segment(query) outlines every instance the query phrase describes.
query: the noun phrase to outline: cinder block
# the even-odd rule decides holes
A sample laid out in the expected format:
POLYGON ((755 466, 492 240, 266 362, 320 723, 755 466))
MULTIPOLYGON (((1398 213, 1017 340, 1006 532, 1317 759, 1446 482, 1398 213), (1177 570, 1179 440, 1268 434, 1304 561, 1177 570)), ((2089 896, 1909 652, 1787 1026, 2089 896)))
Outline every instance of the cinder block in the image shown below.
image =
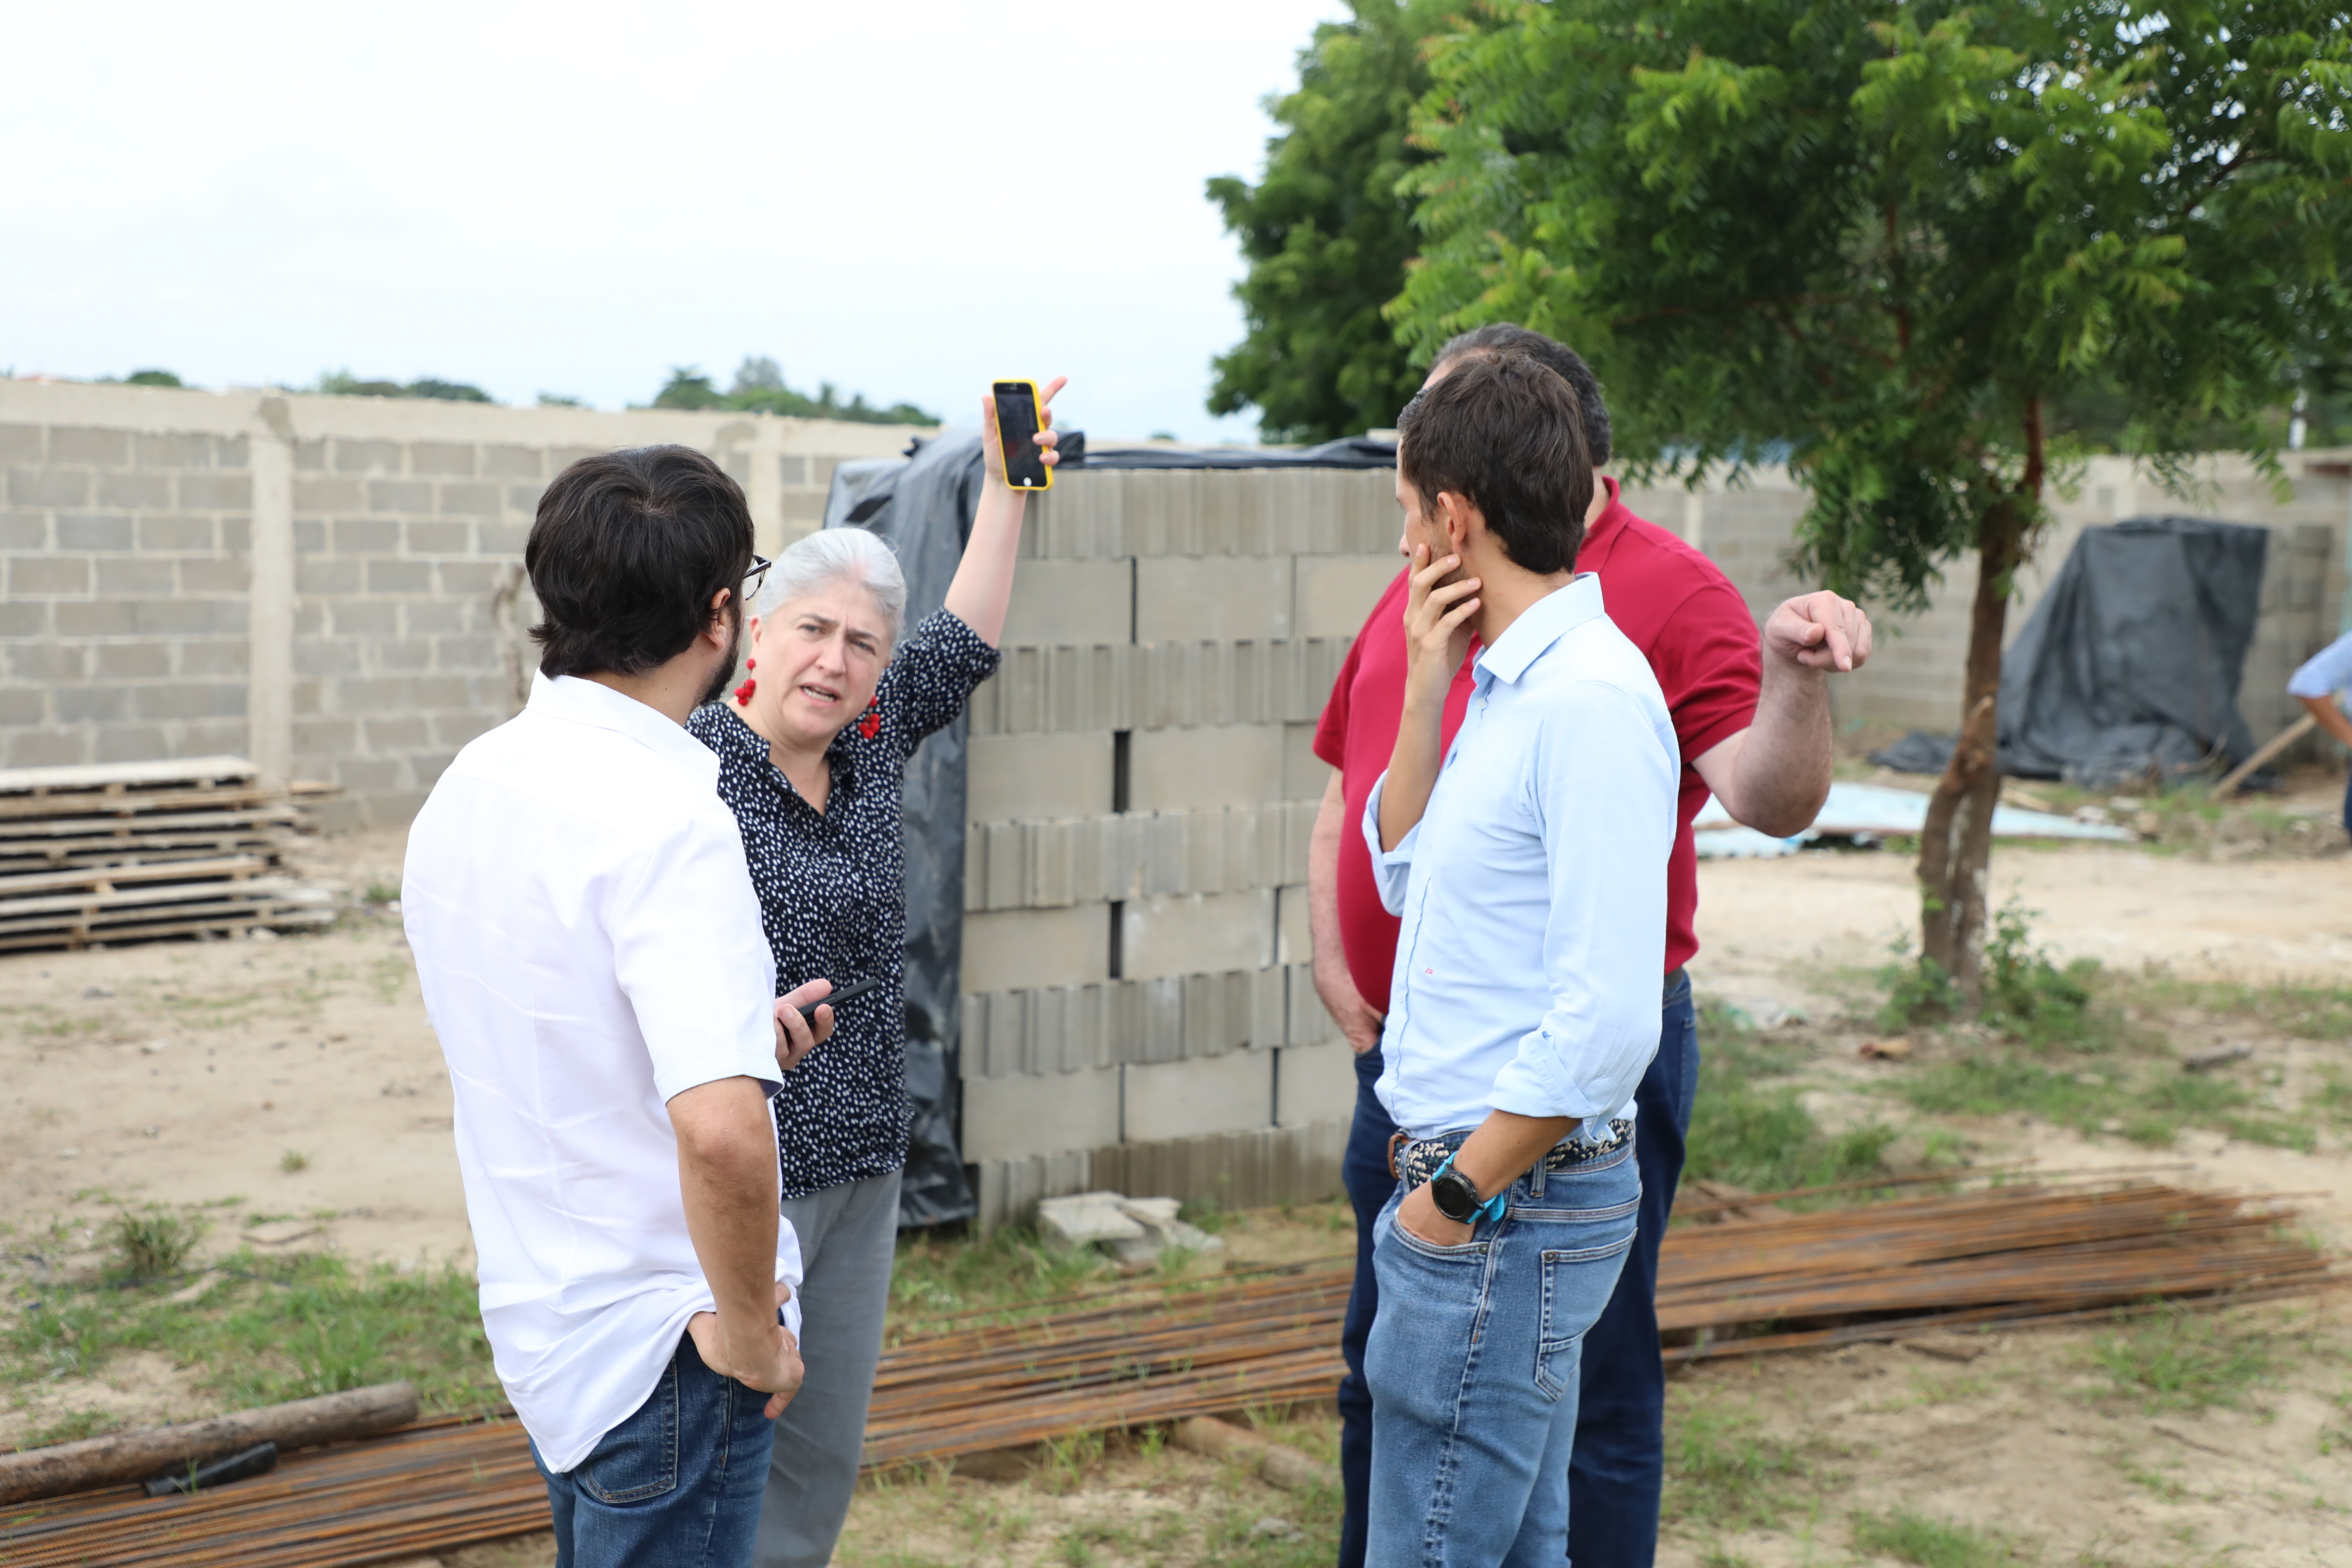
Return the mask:
POLYGON ((231 557, 183 559, 179 563, 181 592, 192 594, 241 595, 249 591, 251 564, 249 558, 241 555, 231 557))
POLYGON ((377 752, 411 751, 425 749, 433 743, 429 723, 425 718, 411 716, 366 720, 362 727, 367 749, 377 752))
POLYGON ((58 516, 56 521, 58 549, 86 551, 127 551, 131 549, 134 531, 131 518, 125 515, 71 513, 58 516))
POLYGON ((323 470, 327 463, 328 442, 324 438, 294 442, 292 449, 292 466, 297 472, 314 472, 323 470))
POLYGON ((89 648, 75 644, 54 640, 14 643, 6 647, 9 677, 16 680, 41 683, 60 684, 89 679, 89 648))
POLYGON ((1130 739, 1130 809, 1155 811, 1263 804, 1279 800, 1285 794, 1285 730, 1279 723, 1176 730, 1138 730, 1130 739))
POLYGON ((463 677, 445 676, 419 676, 410 678, 405 683, 407 700, 417 709, 463 709, 474 706, 475 694, 470 682, 463 677))
POLYGON ((502 710, 497 713, 479 712, 434 715, 430 721, 436 745, 453 754, 467 743, 507 720, 508 713, 502 710))
POLYGON ((61 687, 52 694, 58 722, 68 724, 101 723, 124 719, 129 710, 128 693, 122 687, 110 685, 61 687))
POLYGON ((179 476, 178 488, 181 507, 192 510, 245 510, 251 506, 251 479, 246 474, 203 474, 188 473, 179 476))
POLYGON ((244 469, 249 466, 249 438, 244 436, 213 437, 213 466, 226 469, 244 469))
POLYGON ((471 445, 419 441, 411 444, 409 449, 409 471, 418 474, 471 476, 477 471, 475 451, 471 445))
POLYGON ((16 731, 7 737, 7 763, 12 767, 77 765, 89 761, 89 731, 80 730, 30 730, 16 731))
POLYGON ((1297 636, 1351 637, 1359 634, 1374 605, 1402 569, 1402 561, 1392 553, 1374 556, 1299 557, 1297 562, 1297 608, 1293 625, 1297 636))
POLYGON ((375 559, 366 562, 367 591, 373 594, 426 594, 432 589, 432 565, 427 563, 375 559))
POLYGON ((172 503, 172 479, 167 474, 128 471, 105 473, 99 476, 97 500, 100 506, 154 510, 168 509, 172 503))
POLYGON ((250 646, 243 639, 195 639, 178 644, 181 673, 192 677, 244 679, 249 673, 250 646))
POLYGON ((501 509, 500 486, 489 483, 444 483, 439 488, 439 510, 443 515, 498 517, 501 509))
POLYGON ((0 727, 40 724, 46 721, 46 703, 43 690, 31 687, 0 688, 0 727))
POLYGON ((346 754, 354 749, 357 743, 358 726, 355 721, 345 718, 310 717, 297 719, 292 725, 293 754, 298 757, 307 759, 331 758, 346 754))
POLYGON ((410 553, 470 553, 472 525, 465 522, 412 522, 405 524, 406 548, 410 553))
POLYGON ((1283 793, 1286 799, 1294 802, 1319 801, 1335 770, 1315 754, 1313 744, 1318 724, 1302 721, 1286 724, 1284 742, 1285 753, 1283 793))
POLYGON ((388 672, 422 672, 432 666, 432 645, 428 640, 414 638, 388 638, 377 641, 373 650, 378 668, 388 672))
POLYGON ((428 481, 378 479, 367 483, 367 506, 369 510, 379 512, 399 512, 428 514, 433 510, 432 484, 428 481))
POLYGON ((296 563, 297 593, 303 596, 352 595, 363 591, 363 563, 357 558, 337 559, 298 557, 296 563))
POLYGON ((315 679, 359 674, 362 665, 362 642, 350 638, 331 638, 318 637, 298 637, 294 643, 293 662, 295 669, 305 677, 315 679))
POLYGON ((411 635, 447 634, 465 630, 474 624, 472 614, 475 607, 462 602, 433 600, 429 601, 409 601, 403 605, 404 626, 411 635))
POLYGON ((806 484, 808 477, 808 460, 804 456, 784 455, 779 458, 779 472, 782 485, 788 487, 799 487, 806 484))
POLYGON ((336 782, 353 792, 382 792, 399 788, 406 780, 406 770, 402 761, 387 758, 344 758, 336 760, 331 768, 336 782))
POLYGON ((488 636, 459 636, 433 638, 431 645, 431 668, 445 671, 503 672, 499 640, 488 636))
POLYGON ((341 637, 380 638, 397 635, 400 607, 396 603, 366 599, 353 599, 335 603, 329 608, 333 635, 341 637))
POLYGON ((1108 812, 1112 805, 1114 737, 1108 732, 971 737, 967 780, 968 820, 976 823, 1087 816, 1108 812))
POLYGON ((544 473, 542 454, 536 448, 520 446, 492 445, 481 448, 479 471, 488 478, 539 478, 544 473))
POLYGON ((0 637, 25 638, 45 637, 50 634, 52 621, 50 605, 46 600, 0 598, 0 637))
POLYGON ((534 517, 546 487, 539 483, 509 485, 506 491, 506 506, 508 510, 527 517, 534 517))
POLYGON ((1276 889, 1277 941, 1276 962, 1283 963, 1312 963, 1313 953, 1308 915, 1307 889, 1302 884, 1276 889))
POLYGON ((1172 1196, 1183 1201, 1206 1200, 1231 1208, 1318 1202, 1338 1194, 1349 1121, 1341 1121, 1286 1128, 1266 1128, 1098 1148, 1092 1152, 1087 1190, 1097 1187, 1139 1195, 1172 1196))
POLYGON ((0 550, 31 552, 47 550, 50 547, 49 521, 45 512, 0 511, 0 550))
POLYGON ((298 514, 322 515, 359 511, 365 502, 362 482, 354 479, 321 478, 297 478, 293 487, 293 505, 298 514))
POLYGON ((975 993, 1098 983, 1108 977, 1108 918, 1106 905, 1091 904, 1061 909, 968 914, 963 921, 962 990, 975 993))
POLYGON ((66 600, 54 605, 55 623, 58 635, 68 639, 134 635, 141 629, 136 608, 128 602, 108 598, 81 601, 66 600))
POLYGON ((8 475, 8 494, 11 504, 20 507, 84 506, 88 503, 90 489, 90 477, 86 471, 46 468, 16 468, 8 475))
POLYGON ((245 712, 246 687, 239 685, 218 685, 187 682, 145 684, 127 689, 132 711, 139 718, 151 721, 236 716, 245 712))
POLYGON ((486 521, 477 524, 478 550, 481 554, 520 558, 527 543, 530 531, 529 524, 486 521))
POLYGON ((1133 641, 1131 561, 1029 561, 1019 563, 1002 642, 1026 645, 1087 645, 1133 641))
POLYGON ((183 598, 163 599, 149 598, 124 602, 131 616, 131 630, 142 635, 192 636, 209 634, 242 634, 247 628, 248 605, 245 600, 224 598, 190 599, 183 598))
POLYGON ((0 424, 0 461, 37 465, 44 459, 44 428, 35 425, 0 424))
POLYGON ((331 541, 336 552, 348 555, 384 555, 396 553, 399 550, 403 526, 400 522, 389 521, 365 521, 344 519, 330 524, 331 541))
POLYGON ((91 563, 87 557, 50 556, 16 556, 9 562, 9 590, 12 595, 81 595, 91 591, 91 563))
POLYGON ((486 596, 496 589, 511 563, 497 562, 457 562, 443 561, 435 564, 441 594, 468 598, 486 596))
POLYGON ((104 466, 121 466, 131 461, 131 445, 128 432, 99 428, 56 426, 49 430, 49 461, 56 464, 88 464, 104 466))
POLYGON ((1343 1039, 1317 1045, 1285 1047, 1276 1054, 1276 1124, 1286 1127, 1323 1121, 1345 1121, 1352 1119, 1358 1087, 1355 1054, 1343 1039))
POLYGON ((1125 1125, 1128 1142, 1149 1142, 1265 1127, 1271 1123, 1273 1109, 1273 1052, 1236 1052, 1219 1058, 1128 1067, 1125 1125))
POLYGON ((1011 1159, 1117 1142, 1120 1135, 1120 1068, 1115 1067, 1077 1072, 966 1080, 963 1085, 963 1157, 977 1162, 1011 1159))
POLYGON ((1141 643, 1282 639, 1291 636, 1291 563, 1287 557, 1233 558, 1144 558, 1136 562, 1135 641, 1141 643))
POLYGON ((137 520, 137 544, 142 551, 209 552, 216 548, 218 532, 215 518, 199 516, 164 515, 142 517, 137 520))
MULTIPOLYGON (((1218 971, 1262 969, 1273 962, 1276 910, 1271 889, 1228 893, 1139 899, 1124 903, 1122 923, 1122 973, 1129 978, 1145 979, 1218 971)), ((971 966, 967 958, 967 989, 1001 989, 970 984, 971 966)), ((992 915, 976 918, 993 920, 1006 917, 992 915)))
POLYGON ((404 454, 399 444, 388 441, 358 440, 344 438, 336 441, 334 466, 337 471, 350 473, 384 472, 394 473, 401 471, 404 454))
POLYGON ((97 561, 97 591, 102 595, 168 595, 177 591, 179 586, 175 563, 169 558, 123 557, 102 557, 97 561))
MULTIPOLYGON (((116 724, 96 731, 90 761, 100 763, 151 761, 169 756, 180 749, 172 744, 164 726, 142 724, 116 724)), ((227 750, 232 753, 245 743, 242 737, 227 750)), ((201 750, 191 752, 184 751, 179 754, 203 754, 201 750)))
POLYGON ((320 521, 297 518, 293 523, 294 545, 297 554, 315 554, 326 550, 329 539, 327 523, 320 521))

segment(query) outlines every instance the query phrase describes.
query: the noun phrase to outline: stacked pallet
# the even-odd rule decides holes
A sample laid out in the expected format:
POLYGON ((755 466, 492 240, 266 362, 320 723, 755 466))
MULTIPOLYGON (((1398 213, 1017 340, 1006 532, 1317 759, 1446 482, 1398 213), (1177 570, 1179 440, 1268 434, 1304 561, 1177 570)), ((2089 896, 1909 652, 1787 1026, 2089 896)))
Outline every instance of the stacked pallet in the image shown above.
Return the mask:
POLYGON ((92 945, 172 936, 240 935, 258 927, 277 929, 329 923, 334 917, 332 892, 303 882, 288 868, 283 855, 304 798, 333 793, 331 786, 265 784, 251 763, 231 756, 177 761, 0 771, 0 951, 92 945))

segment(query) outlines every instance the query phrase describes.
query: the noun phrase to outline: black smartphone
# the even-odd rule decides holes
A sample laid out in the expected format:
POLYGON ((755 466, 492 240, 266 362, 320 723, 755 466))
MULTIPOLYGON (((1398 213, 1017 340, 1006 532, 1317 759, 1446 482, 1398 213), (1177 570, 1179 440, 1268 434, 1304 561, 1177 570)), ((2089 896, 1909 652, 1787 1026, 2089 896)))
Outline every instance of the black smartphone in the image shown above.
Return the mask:
POLYGON ((1006 378, 993 381, 992 392, 1007 482, 1013 489, 1043 491, 1052 487, 1052 468, 1045 462, 1036 437, 1041 428, 1038 388, 1034 381, 1006 378))
POLYGON ((831 1006, 835 1008, 837 1019, 839 1006, 875 989, 879 984, 878 980, 871 976, 835 988, 833 993, 817 1003, 797 1008, 805 1022, 814 1023, 814 1015, 817 1006, 831 1006))

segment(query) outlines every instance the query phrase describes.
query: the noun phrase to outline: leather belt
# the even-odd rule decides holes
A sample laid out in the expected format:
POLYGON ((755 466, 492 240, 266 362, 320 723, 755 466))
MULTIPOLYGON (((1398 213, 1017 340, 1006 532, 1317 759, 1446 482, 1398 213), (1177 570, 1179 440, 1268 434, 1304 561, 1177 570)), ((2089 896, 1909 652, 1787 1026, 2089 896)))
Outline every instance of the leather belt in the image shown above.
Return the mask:
MULTIPOLYGON (((1414 1140, 1401 1131, 1392 1135, 1389 1146, 1389 1166, 1391 1176, 1405 1183, 1408 1190, 1425 1184, 1470 1135, 1462 1132, 1427 1140, 1414 1140)), ((1612 1121, 1606 1139, 1592 1140, 1572 1134, 1549 1149, 1541 1163, 1548 1173, 1591 1162, 1618 1150, 1633 1133, 1635 1123, 1631 1118, 1612 1121)))

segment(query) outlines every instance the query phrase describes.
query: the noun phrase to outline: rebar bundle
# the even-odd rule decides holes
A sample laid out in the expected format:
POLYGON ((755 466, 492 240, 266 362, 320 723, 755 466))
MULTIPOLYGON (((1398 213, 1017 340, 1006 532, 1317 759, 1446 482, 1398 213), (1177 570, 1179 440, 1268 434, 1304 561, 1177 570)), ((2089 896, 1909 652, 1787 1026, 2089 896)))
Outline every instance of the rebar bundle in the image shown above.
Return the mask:
MULTIPOLYGON (((1794 1349, 1973 1324, 2060 1320, 2154 1302, 2222 1304, 2313 1292, 2338 1279, 2328 1258, 2284 1229, 2292 1213, 2277 1201, 2107 1177, 2074 1184, 2026 1184, 1675 1229, 1664 1246, 1657 1300, 1672 1360, 1794 1349)), ((1172 1284, 1128 1284, 1006 1310, 985 1309, 928 1321, 883 1352, 866 1436, 866 1464, 880 1467, 1027 1444, 1063 1435, 1329 1396, 1341 1370, 1338 1344, 1353 1260, 1338 1257, 1172 1284)), ((546 1528, 547 1500, 520 1426, 509 1421, 432 1423, 384 1436, 289 1456, 271 1475, 192 1497, 148 1498, 124 1488, 28 1505, 0 1519, 0 1568, 94 1564, 334 1568, 546 1528)), ((1717 1208, 1753 1207, 1794 1194, 1763 1194, 1717 1208)))

